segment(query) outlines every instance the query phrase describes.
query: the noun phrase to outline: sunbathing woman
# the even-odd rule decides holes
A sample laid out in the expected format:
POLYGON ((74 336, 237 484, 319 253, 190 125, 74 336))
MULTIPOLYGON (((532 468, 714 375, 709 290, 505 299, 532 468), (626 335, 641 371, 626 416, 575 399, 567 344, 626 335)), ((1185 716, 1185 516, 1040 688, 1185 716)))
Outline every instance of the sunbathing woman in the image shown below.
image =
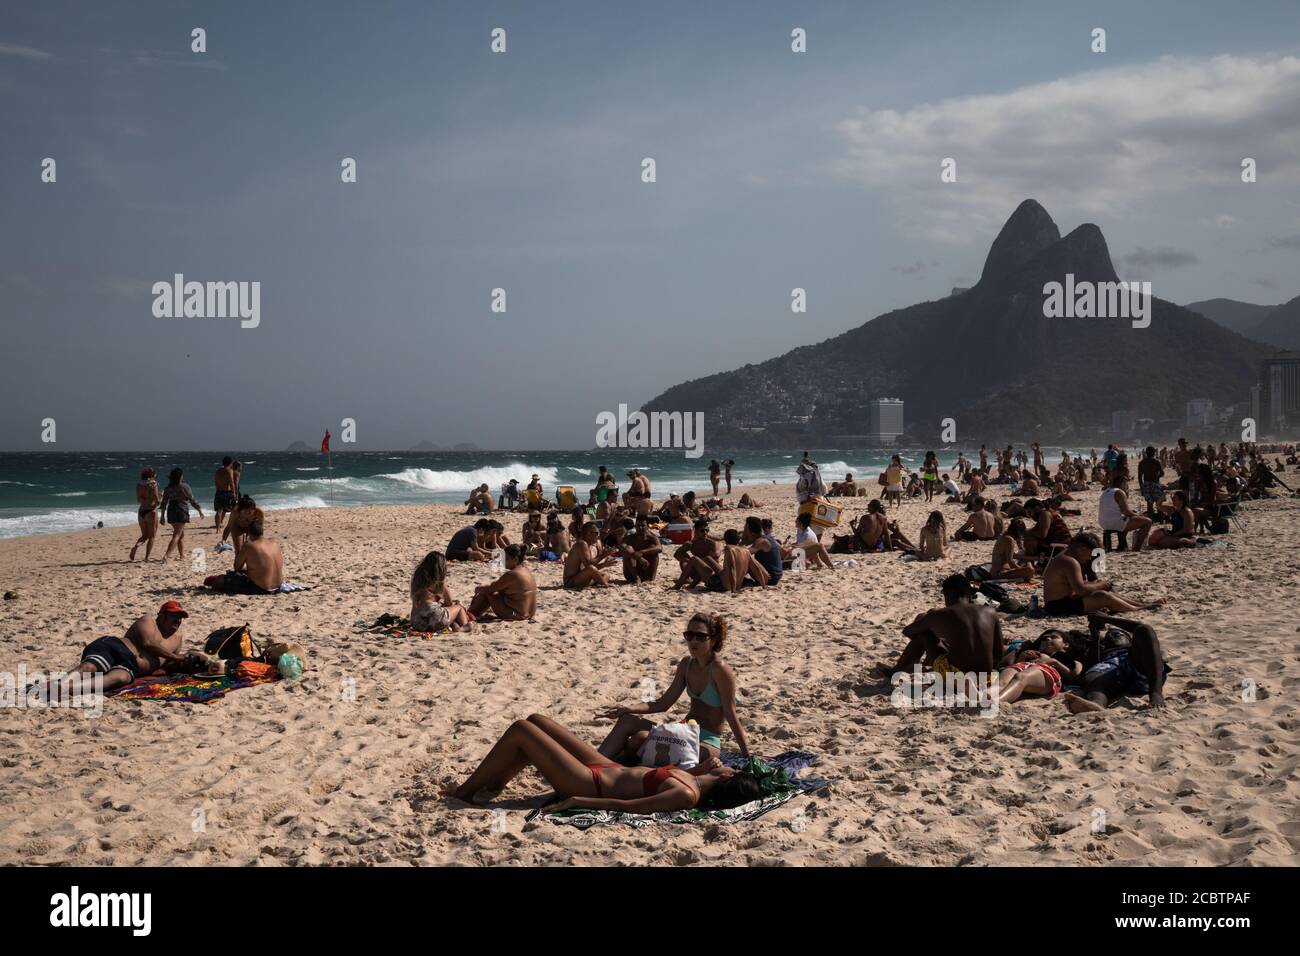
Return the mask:
POLYGON ((468 802, 483 790, 501 792, 525 767, 534 766, 563 800, 547 807, 552 811, 576 808, 601 809, 644 814, 691 809, 723 809, 738 806, 760 798, 762 792, 754 775, 719 766, 697 776, 670 765, 662 767, 625 767, 615 763, 553 719, 537 713, 524 720, 515 720, 469 778, 449 795, 468 802))
POLYGON ((1033 650, 1024 650, 1018 656, 1016 662, 1002 671, 999 678, 999 705, 1008 704, 1027 696, 1054 698, 1060 694, 1064 678, 1078 678, 1082 673, 1081 662, 1071 659, 1064 660, 1056 655, 1066 655, 1067 639, 1058 631, 1048 631, 1033 643, 1033 650))
POLYGON ((441 552, 433 551, 428 553, 415 569, 410 584, 411 606, 410 619, 412 630, 424 632, 435 632, 445 630, 458 631, 471 628, 473 620, 464 607, 453 599, 446 583, 446 559, 441 552))
POLYGON ((706 770, 720 764, 721 736, 724 721, 730 726, 742 756, 750 756, 747 737, 736 713, 736 683, 733 671, 719 656, 727 638, 727 624, 722 615, 699 612, 689 619, 683 636, 689 654, 678 661, 672 683, 658 699, 625 707, 613 707, 597 716, 617 722, 599 748, 601 754, 612 758, 635 759, 655 725, 639 715, 665 713, 673 707, 685 690, 691 701, 685 720, 694 719, 700 725, 701 767, 706 770))

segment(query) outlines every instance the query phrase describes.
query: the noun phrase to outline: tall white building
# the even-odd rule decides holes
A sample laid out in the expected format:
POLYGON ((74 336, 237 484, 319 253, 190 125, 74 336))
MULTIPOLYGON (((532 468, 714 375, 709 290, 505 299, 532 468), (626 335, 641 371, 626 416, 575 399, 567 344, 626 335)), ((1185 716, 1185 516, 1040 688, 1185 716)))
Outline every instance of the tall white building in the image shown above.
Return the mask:
POLYGON ((1130 411, 1116 411, 1112 412, 1111 434, 1115 439, 1127 439, 1134 436, 1136 423, 1136 416, 1134 412, 1130 411))
POLYGON ((1206 399, 1194 399, 1187 402, 1185 424, 1190 427, 1204 427, 1210 425, 1213 413, 1213 401, 1206 399))
POLYGON ((871 439, 882 444, 893 444, 904 432, 904 402, 897 398, 879 398, 870 401, 870 422, 869 435, 871 439))

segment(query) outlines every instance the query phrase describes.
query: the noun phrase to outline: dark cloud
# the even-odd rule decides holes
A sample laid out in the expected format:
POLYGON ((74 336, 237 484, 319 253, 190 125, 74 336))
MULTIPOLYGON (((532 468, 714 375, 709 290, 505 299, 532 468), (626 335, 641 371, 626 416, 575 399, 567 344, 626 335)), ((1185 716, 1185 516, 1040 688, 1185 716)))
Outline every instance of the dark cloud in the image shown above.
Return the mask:
POLYGON ((1272 248, 1292 250, 1300 250, 1300 234, 1277 237, 1272 237, 1267 240, 1267 244, 1272 248))

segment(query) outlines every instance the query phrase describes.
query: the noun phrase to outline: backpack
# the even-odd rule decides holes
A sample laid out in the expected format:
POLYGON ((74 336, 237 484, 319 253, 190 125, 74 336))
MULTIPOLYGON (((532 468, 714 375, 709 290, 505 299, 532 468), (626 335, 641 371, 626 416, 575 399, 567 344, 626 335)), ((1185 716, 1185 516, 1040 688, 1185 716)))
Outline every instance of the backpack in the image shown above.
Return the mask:
POLYGON ((264 654, 261 646, 253 639, 248 624, 220 629, 211 632, 205 640, 204 649, 207 654, 226 660, 234 658, 259 658, 264 654))

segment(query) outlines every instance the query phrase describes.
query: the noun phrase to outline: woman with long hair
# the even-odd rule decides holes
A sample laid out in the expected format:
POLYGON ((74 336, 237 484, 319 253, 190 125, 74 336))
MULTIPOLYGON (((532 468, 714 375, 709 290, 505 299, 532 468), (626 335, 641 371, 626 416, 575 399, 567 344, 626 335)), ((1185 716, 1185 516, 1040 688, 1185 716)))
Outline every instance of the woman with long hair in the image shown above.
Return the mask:
POLYGON ((150 558, 158 530, 158 516, 154 510, 160 506, 162 493, 156 481, 156 469, 147 466, 141 471, 140 480, 135 489, 138 507, 137 516, 141 535, 130 551, 129 560, 134 562, 140 544, 146 545, 145 562, 150 558))
POLYGON ((172 537, 169 541, 163 560, 167 560, 174 547, 179 558, 184 555, 184 532, 186 524, 190 521, 189 507, 193 506, 198 512, 200 519, 204 516, 201 507, 195 498, 190 487, 183 479, 183 470, 178 467, 169 472, 169 484, 163 491, 159 503, 159 508, 165 520, 172 528, 172 537))

